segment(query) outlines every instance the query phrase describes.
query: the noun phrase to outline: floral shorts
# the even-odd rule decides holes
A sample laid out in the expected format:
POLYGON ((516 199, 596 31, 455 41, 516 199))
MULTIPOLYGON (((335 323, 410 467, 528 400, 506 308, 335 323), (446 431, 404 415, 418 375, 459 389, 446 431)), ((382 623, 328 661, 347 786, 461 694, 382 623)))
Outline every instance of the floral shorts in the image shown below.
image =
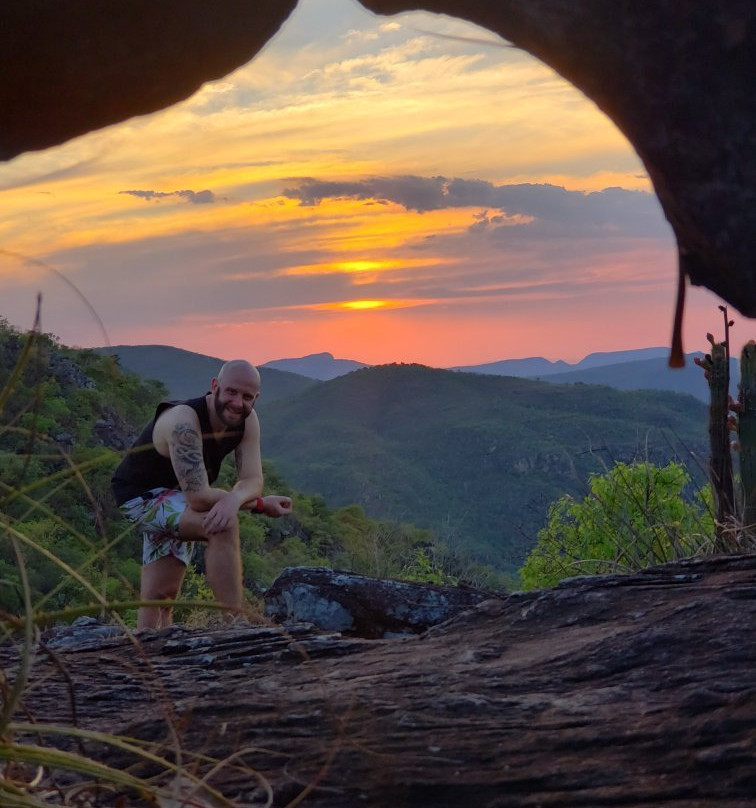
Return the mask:
POLYGON ((120 506, 120 510, 127 518, 141 529, 143 540, 143 564, 147 564, 169 555, 174 557, 186 565, 191 561, 194 549, 194 542, 181 541, 178 537, 179 520, 187 505, 183 492, 177 490, 164 488, 154 488, 137 497, 127 501, 120 506))

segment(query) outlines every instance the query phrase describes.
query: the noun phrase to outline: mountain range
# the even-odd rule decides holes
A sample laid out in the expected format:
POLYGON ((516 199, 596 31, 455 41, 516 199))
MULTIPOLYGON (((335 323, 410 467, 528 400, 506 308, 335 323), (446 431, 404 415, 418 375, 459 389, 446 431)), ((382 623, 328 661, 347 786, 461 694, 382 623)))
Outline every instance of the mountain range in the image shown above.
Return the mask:
MULTIPOLYGON (((507 360, 483 365, 460 367, 460 371, 524 377, 552 383, 604 385, 621 390, 664 390, 692 395, 701 401, 708 402, 710 397, 708 385, 702 369, 696 365, 694 360, 705 355, 701 352, 688 353, 684 368, 669 368, 668 363, 669 349, 660 347, 626 351, 590 354, 576 364, 570 365, 562 361, 552 362, 539 357, 525 359, 507 360)), ((739 377, 739 362, 731 357, 730 364, 731 390, 736 394, 739 377)))
MULTIPOLYGON (((604 385, 622 390, 656 389, 690 394, 706 403, 709 399, 709 389, 702 370, 695 363, 694 359, 704 357, 702 352, 687 353, 685 367, 672 369, 668 365, 669 348, 653 347, 644 349, 591 353, 573 365, 561 360, 551 361, 541 357, 502 360, 478 365, 456 366, 448 369, 462 372, 527 378, 562 384, 585 384, 604 385)), ((313 379, 329 380, 349 372, 371 366, 354 360, 336 359, 329 353, 319 353, 295 359, 276 360, 262 366, 291 371, 313 379)), ((736 359, 730 359, 730 371, 733 391, 737 390, 739 379, 739 365, 736 359)))
MULTIPOLYGON (((562 384, 580 384, 603 385, 622 390, 662 390, 690 394, 701 401, 709 402, 709 389, 702 370, 693 362, 696 357, 704 357, 700 351, 687 354, 685 368, 671 369, 667 365, 668 347, 653 347, 634 350, 591 353, 575 364, 536 357, 503 360, 478 365, 456 366, 450 369, 458 372, 517 377, 562 384)), ((163 345, 128 346, 118 345, 105 348, 95 348, 97 352, 118 356, 122 367, 148 378, 159 378, 167 387, 172 398, 185 398, 196 395, 206 387, 224 360, 163 345)), ((301 357, 273 360, 259 366, 263 382, 263 401, 273 401, 305 389, 315 382, 328 381, 371 365, 356 360, 335 358, 331 353, 322 352, 301 357)), ((736 395, 739 378, 739 363, 734 359, 730 359, 731 392, 736 395)))
POLYGON ((647 359, 660 359, 668 356, 669 350, 663 347, 648 348, 610 352, 599 352, 591 353, 575 364, 571 364, 562 360, 552 361, 539 357, 500 360, 495 362, 468 366, 458 366, 449 369, 471 372, 522 377, 543 377, 557 373, 563 373, 647 359))
MULTIPOLYGON (((585 493, 588 474, 601 472, 618 460, 648 459, 660 463, 682 458, 700 484, 708 451, 705 405, 693 397, 662 390, 622 391, 606 386, 557 383, 556 372, 543 381, 512 376, 429 368, 421 365, 397 364, 365 367, 322 381, 262 365, 263 395, 258 406, 262 426, 263 454, 289 483, 305 493, 322 494, 331 508, 359 503, 372 518, 405 522, 433 529, 448 544, 506 570, 515 568, 529 551, 553 501, 566 493, 580 498, 585 493)), ((175 398, 201 394, 223 360, 163 346, 117 346, 100 351, 118 354, 120 365, 141 375, 162 378, 175 398)), ((666 361, 662 356, 585 368, 567 375, 624 368, 625 379, 634 365, 666 361)), ((317 355, 321 373, 329 358, 317 355)))

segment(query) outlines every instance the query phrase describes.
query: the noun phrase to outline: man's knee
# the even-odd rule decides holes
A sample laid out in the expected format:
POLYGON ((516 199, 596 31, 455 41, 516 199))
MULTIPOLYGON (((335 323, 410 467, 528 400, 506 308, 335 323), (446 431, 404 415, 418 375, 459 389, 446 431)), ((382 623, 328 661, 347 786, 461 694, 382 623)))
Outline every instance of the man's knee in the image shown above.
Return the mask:
POLYGON ((216 533, 208 533, 204 526, 205 513, 195 511, 187 507, 182 514, 179 524, 178 532, 181 539, 187 541, 199 541, 210 543, 213 539, 228 540, 238 540, 240 528, 238 514, 227 529, 216 533))
POLYGON ((175 599, 179 593, 186 569, 186 564, 172 556, 164 556, 164 557, 143 566, 141 576, 141 595, 143 599, 152 600, 175 599))
POLYGON ((207 542, 208 547, 231 547, 239 545, 240 537, 238 523, 229 528, 229 529, 208 535, 207 542))
POLYGON ((145 599, 150 600, 175 600, 178 596, 180 589, 180 585, 178 585, 174 582, 163 582, 162 584, 154 585, 150 590, 150 596, 145 599))

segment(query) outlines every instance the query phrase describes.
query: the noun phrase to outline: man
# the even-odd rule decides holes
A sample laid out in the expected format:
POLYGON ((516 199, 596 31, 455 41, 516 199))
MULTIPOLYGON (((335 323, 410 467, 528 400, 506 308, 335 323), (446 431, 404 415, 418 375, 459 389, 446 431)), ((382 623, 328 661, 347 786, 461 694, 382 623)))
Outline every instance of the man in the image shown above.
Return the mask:
MULTIPOLYGON (((232 360, 223 365, 206 396, 181 402, 163 402, 112 476, 112 489, 119 508, 143 531, 143 561, 140 596, 142 600, 176 600, 193 550, 193 541, 206 541, 205 558, 206 577, 217 601, 235 610, 242 606, 243 595, 238 513, 241 509, 278 517, 292 512, 291 499, 281 496, 261 496, 263 485, 259 421, 253 407, 260 393, 259 371, 245 360, 232 360), (230 492, 214 486, 223 458, 234 450, 238 480, 230 492)), ((137 628, 159 628, 172 624, 172 607, 141 607, 138 616, 137 628)))

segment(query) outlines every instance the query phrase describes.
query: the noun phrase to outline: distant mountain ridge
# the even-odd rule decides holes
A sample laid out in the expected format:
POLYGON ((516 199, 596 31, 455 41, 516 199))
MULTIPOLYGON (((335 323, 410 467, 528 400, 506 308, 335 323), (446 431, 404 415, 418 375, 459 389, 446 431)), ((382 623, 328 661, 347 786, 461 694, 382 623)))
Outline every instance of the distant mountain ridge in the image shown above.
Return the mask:
MULTIPOLYGON (((171 399, 180 400, 199 396, 207 392, 211 380, 226 360, 192 352, 166 345, 118 345, 92 349, 97 353, 104 355, 117 355, 122 368, 148 379, 156 379, 164 383, 171 399)), ((260 366, 262 396, 261 401, 273 401, 299 392, 317 383, 313 379, 292 373, 260 366)))
POLYGON ((343 359, 337 359, 328 351, 297 358, 290 358, 275 360, 264 363, 261 367, 291 372, 314 379, 322 381, 327 381, 350 372, 368 367, 369 365, 355 360, 343 359))
MULTIPOLYGON (((702 352, 686 354, 686 367, 673 369, 668 367, 666 358, 634 361, 551 374, 542 379, 547 382, 558 384, 586 384, 607 386, 620 390, 639 390, 643 389, 664 390, 692 395, 701 401, 709 403, 710 397, 709 387, 702 369, 695 364, 694 359, 704 357, 702 352)), ((738 359, 730 358, 730 391, 735 397, 740 377, 740 371, 738 359)))
POLYGON ((652 347, 640 349, 611 352, 599 352, 591 353, 575 364, 571 364, 562 360, 552 361, 539 357, 500 360, 495 362, 466 366, 457 366, 449 369, 465 372, 471 372, 522 377, 543 377, 557 373, 563 373, 647 359, 654 359, 668 356, 670 349, 663 347, 652 347))
MULTIPOLYGON (((610 352, 593 352, 573 365, 561 360, 551 361, 541 357, 501 360, 496 362, 448 368, 457 372, 528 378, 552 383, 605 385, 620 390, 664 390, 689 394, 701 401, 709 402, 709 389, 702 370, 694 364, 694 358, 704 356, 700 351, 686 354, 686 367, 673 370, 667 366, 668 347, 656 347, 610 352)), ((119 354, 123 368, 147 377, 164 381, 174 399, 197 395, 196 389, 205 387, 224 360, 164 345, 120 346, 93 349, 99 353, 119 354)), ((263 400, 276 400, 304 389, 311 384, 329 381, 351 372, 372 367, 366 363, 348 359, 336 359, 328 351, 297 358, 272 360, 259 366, 263 381, 263 400)), ((739 379, 739 365, 737 359, 731 359, 731 393, 736 396, 739 379)))
MULTIPOLYGON (((635 361, 666 358, 670 350, 664 346, 612 352, 596 352, 589 354, 577 363, 571 363, 561 360, 552 361, 541 357, 533 357, 514 359, 506 359, 483 364, 451 367, 446 369, 457 371, 512 376, 526 378, 539 378, 559 373, 565 373, 635 361)), ((288 358, 268 361, 261 366, 295 373, 318 380, 326 381, 356 370, 373 366, 367 363, 351 359, 337 359, 329 352, 321 352, 297 358, 288 358)))
MULTIPOLYGON (((562 384, 585 384, 602 385, 621 390, 665 390, 692 395, 701 401, 709 402, 709 389, 702 370, 695 365, 694 358, 704 356, 700 351, 687 354, 685 368, 668 368, 669 348, 662 346, 610 352, 593 352, 574 364, 561 360, 551 361, 541 357, 499 360, 495 362, 448 368, 452 371, 524 378, 562 384)), ((325 352, 294 359, 276 360, 266 363, 263 367, 292 371, 310 378, 326 381, 371 365, 353 360, 335 359, 332 354, 325 352)), ((731 359, 731 390, 735 396, 739 379, 739 365, 737 359, 731 359)))

